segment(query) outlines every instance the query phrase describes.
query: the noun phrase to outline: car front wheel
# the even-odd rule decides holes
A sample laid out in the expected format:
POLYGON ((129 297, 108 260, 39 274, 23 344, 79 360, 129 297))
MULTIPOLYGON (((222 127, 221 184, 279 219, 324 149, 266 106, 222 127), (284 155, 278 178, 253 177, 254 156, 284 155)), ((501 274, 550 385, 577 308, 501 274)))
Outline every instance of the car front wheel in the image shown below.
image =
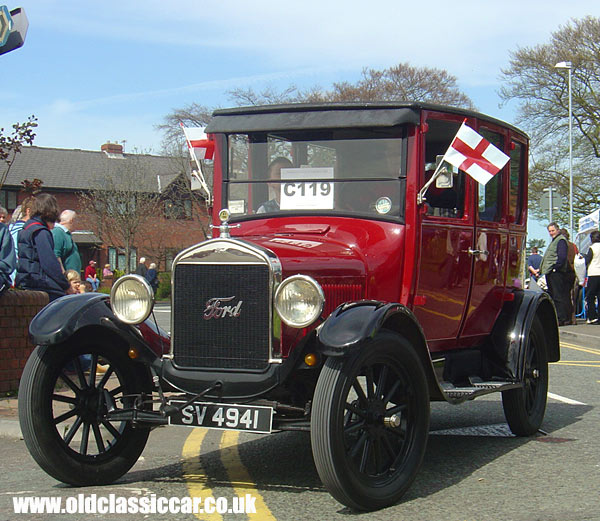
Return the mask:
POLYGON ((149 428, 134 428, 131 422, 110 420, 107 414, 109 410, 127 408, 133 405, 131 396, 148 388, 149 383, 127 355, 127 347, 105 343, 72 341, 68 344, 53 346, 38 346, 30 356, 22 376, 19 391, 19 417, 24 440, 33 458, 48 474, 60 481, 77 486, 107 484, 117 479, 129 470, 137 460, 145 445, 149 434, 149 428))
POLYGON ((331 494, 342 503, 357 510, 374 510, 396 503, 410 486, 421 464, 427 444, 430 411, 427 381, 418 356, 405 338, 390 331, 382 331, 364 348, 345 358, 328 358, 318 380, 312 408, 311 427, 311 438, 314 461, 322 481, 331 494))

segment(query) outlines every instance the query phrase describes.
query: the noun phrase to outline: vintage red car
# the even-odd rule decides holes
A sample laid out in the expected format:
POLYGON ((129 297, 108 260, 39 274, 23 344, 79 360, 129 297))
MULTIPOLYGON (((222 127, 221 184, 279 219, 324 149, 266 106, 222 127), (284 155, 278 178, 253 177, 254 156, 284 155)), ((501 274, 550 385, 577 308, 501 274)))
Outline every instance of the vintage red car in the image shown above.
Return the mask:
POLYGON ((501 392, 507 422, 515 435, 534 435, 544 419, 548 384, 548 362, 559 360, 557 318, 548 295, 524 289, 522 282, 526 234, 528 137, 510 125, 475 112, 423 103, 297 104, 218 110, 206 130, 214 145, 214 238, 180 252, 172 266, 172 329, 170 337, 152 323, 153 292, 142 278, 131 274, 117 280, 110 296, 95 294, 63 297, 40 311, 29 328, 37 347, 25 367, 19 394, 20 421, 27 446, 42 468, 57 479, 77 486, 109 483, 128 471, 142 452, 150 430, 157 425, 172 424, 267 433, 294 429, 309 431, 316 468, 325 486, 338 501, 355 509, 372 510, 396 503, 414 480, 426 450, 431 400, 461 403, 489 393, 501 392), (485 185, 442 160, 463 122, 510 157, 507 164, 485 185))

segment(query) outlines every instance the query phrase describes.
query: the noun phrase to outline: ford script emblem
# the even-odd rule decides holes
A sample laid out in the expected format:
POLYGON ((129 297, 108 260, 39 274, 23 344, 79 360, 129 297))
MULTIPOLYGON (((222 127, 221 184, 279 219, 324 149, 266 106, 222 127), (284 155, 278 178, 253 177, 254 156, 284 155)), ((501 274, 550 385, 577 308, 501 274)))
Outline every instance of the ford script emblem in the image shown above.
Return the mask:
POLYGON ((203 316, 205 320, 231 317, 236 318, 240 316, 243 301, 241 300, 234 305, 226 305, 222 304, 232 302, 236 297, 234 296, 224 298, 220 297, 212 298, 207 301, 203 316))

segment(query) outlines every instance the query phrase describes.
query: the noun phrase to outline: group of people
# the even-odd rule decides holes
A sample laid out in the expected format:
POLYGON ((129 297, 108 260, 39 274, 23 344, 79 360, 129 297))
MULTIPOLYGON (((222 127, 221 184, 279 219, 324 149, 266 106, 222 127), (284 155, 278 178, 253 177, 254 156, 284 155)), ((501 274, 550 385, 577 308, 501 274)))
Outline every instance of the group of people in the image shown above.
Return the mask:
POLYGON ((542 258, 536 247, 532 247, 532 253, 528 259, 528 271, 531 279, 537 283, 544 282, 547 290, 555 304, 559 326, 576 324, 575 314, 577 309, 577 301, 579 294, 579 287, 586 283, 586 301, 587 323, 598 323, 598 314, 596 306, 596 300, 600 300, 600 232, 596 231, 591 234, 592 245, 585 256, 580 254, 575 244, 571 242, 567 229, 560 229, 556 223, 552 222, 547 227, 551 240, 542 258))
MULTIPOLYGON (((82 293, 88 291, 97 291, 100 284, 96 267, 96 261, 90 260, 81 279, 82 263, 78 248, 71 234, 75 225, 76 214, 72 209, 60 212, 56 198, 50 194, 43 193, 32 197, 26 198, 14 212, 9 227, 5 222, 8 216, 6 210, 0 206, 0 295, 10 287, 42 291, 47 293, 51 301, 68 294, 82 293)), ((151 264, 146 278, 155 291, 158 283, 155 263, 151 264)), ((103 271, 103 278, 112 277, 113 273, 107 263, 103 271)))

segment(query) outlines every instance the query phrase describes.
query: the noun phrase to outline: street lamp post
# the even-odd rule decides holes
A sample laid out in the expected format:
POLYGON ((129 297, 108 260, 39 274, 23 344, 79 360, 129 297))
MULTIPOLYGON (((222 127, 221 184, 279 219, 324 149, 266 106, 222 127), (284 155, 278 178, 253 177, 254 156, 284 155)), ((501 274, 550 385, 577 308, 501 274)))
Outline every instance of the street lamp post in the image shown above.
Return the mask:
POLYGON ((568 69, 568 106, 569 128, 569 231, 573 240, 574 240, 573 219, 573 184, 572 161, 572 63, 569 61, 564 61, 556 64, 554 68, 561 69, 568 69))

